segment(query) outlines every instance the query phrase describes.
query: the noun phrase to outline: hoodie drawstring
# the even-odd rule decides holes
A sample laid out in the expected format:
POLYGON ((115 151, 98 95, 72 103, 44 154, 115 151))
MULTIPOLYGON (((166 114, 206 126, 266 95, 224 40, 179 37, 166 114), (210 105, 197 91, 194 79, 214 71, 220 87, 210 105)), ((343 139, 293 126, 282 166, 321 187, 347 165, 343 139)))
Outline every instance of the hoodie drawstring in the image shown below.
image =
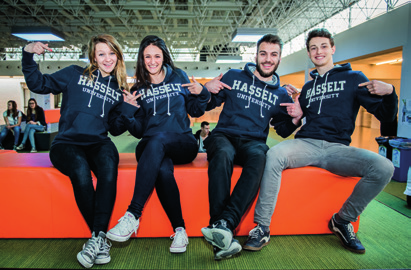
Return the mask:
MULTIPOLYGON (((263 95, 261 95, 261 101, 260 110, 260 114, 261 118, 264 118, 264 115, 262 114, 263 102, 263 95)), ((267 84, 265 84, 263 91, 264 92, 267 86, 267 84)))
MULTIPOLYGON (((151 83, 151 88, 153 92, 154 104, 154 109, 153 116, 157 115, 156 114, 156 98, 154 92, 154 90, 152 85, 151 83)), ((167 96, 168 100, 167 111, 167 115, 169 116, 171 115, 170 110, 170 98, 168 92, 166 91, 167 96)), ((165 89, 165 82, 163 82, 163 85, 165 89)))
MULTIPOLYGON (((170 110, 170 98, 167 90, 166 93, 168 98, 168 102, 167 115, 170 116, 171 115, 170 110)), ((163 82, 163 85, 166 90, 165 86, 165 82, 163 82)))
POLYGON ((156 98, 154 92, 154 90, 152 84, 150 85, 153 92, 154 105, 154 109, 153 116, 157 115, 156 114, 156 98))
MULTIPOLYGON (((246 110, 247 109, 250 107, 251 95, 250 93, 248 100, 248 105, 245 106, 246 110)), ((255 78, 254 74, 253 76, 253 82, 252 86, 254 86, 255 78)))
MULTIPOLYGON (((89 102, 88 107, 91 107, 91 102, 94 95, 95 89, 96 84, 94 82, 93 84, 93 88, 89 102)), ((98 81, 100 73, 98 69, 97 70, 97 75, 98 73, 97 77, 96 82, 98 81)))
MULTIPOLYGON (((318 112, 317 114, 320 114, 321 110, 322 102, 324 98, 324 95, 326 91, 323 91, 321 98, 321 99, 318 112)), ((330 73, 327 73, 326 76, 325 81, 325 85, 327 85, 328 74, 330 73)))
POLYGON ((105 102, 109 87, 111 80, 111 76, 109 76, 109 80, 106 88, 105 95, 103 100, 102 109, 102 114, 99 116, 104 117, 104 112, 105 102))

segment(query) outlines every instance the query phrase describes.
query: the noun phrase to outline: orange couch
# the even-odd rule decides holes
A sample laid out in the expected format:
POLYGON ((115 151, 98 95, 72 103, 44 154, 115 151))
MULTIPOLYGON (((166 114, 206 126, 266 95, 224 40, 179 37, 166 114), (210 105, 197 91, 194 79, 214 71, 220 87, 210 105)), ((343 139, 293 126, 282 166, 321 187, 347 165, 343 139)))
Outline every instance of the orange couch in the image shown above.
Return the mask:
MULTIPOLYGON (((76 205, 70 180, 52 166, 47 153, 22 153, 6 152, 0 155, 0 217, 0 238, 89 238, 90 233, 76 205)), ((349 195, 359 179, 334 175, 322 169, 311 167, 284 170, 283 180, 276 209, 271 227, 271 235, 310 234, 330 234, 327 224, 332 214, 338 210, 349 195), (303 219, 305 226, 300 226, 303 219)), ((191 164, 175 165, 175 175, 180 189, 182 208, 189 237, 201 236, 200 228, 208 225, 209 218, 207 165, 206 154, 199 154, 191 164)), ((126 210, 133 194, 136 165, 134 154, 121 153, 120 158, 117 197, 109 227, 113 227, 126 210)), ((144 210, 138 232, 138 237, 168 237, 173 233, 172 228, 154 190, 144 210)), ((248 235, 249 230, 256 226, 253 222, 255 200, 237 230, 236 235, 248 235)), ((235 166, 232 181, 233 187, 241 173, 241 167, 235 166)), ((357 232, 359 221, 353 225, 357 232)))

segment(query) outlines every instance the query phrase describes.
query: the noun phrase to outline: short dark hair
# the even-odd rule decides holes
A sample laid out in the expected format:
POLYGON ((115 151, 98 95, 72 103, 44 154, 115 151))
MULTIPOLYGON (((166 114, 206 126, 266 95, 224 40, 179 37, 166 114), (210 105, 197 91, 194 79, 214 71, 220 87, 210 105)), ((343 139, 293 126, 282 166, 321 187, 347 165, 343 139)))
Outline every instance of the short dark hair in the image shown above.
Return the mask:
POLYGON ((209 122, 205 121, 204 120, 201 124, 201 128, 203 128, 205 126, 209 125, 209 122))
POLYGON ((311 30, 308 34, 306 41, 306 45, 307 51, 309 50, 309 43, 312 38, 317 37, 324 37, 329 39, 332 47, 334 46, 334 39, 332 35, 327 29, 323 28, 318 28, 311 30))
POLYGON ((280 47, 280 53, 281 53, 283 46, 283 42, 279 36, 277 35, 270 34, 266 34, 258 40, 257 45, 257 54, 259 51, 259 46, 264 42, 272 44, 278 44, 280 47))

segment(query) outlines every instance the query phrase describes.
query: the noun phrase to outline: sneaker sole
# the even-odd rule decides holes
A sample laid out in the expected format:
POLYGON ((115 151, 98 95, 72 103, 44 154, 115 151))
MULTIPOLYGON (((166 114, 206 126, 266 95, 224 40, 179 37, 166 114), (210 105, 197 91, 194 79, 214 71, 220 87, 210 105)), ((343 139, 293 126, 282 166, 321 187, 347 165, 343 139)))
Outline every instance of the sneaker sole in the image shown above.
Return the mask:
POLYGON ((178 248, 171 248, 170 246, 170 252, 173 253, 182 253, 186 252, 187 248, 186 247, 178 248))
POLYGON ((201 231, 206 240, 213 245, 223 250, 227 250, 231 244, 232 238, 233 237, 231 233, 231 232, 220 229, 214 228, 202 228, 201 231))
POLYGON ((117 242, 124 242, 128 241, 133 234, 134 233, 133 231, 130 235, 126 236, 121 236, 110 233, 110 232, 111 231, 107 232, 106 237, 111 240, 117 242))
POLYGON ((219 260, 225 259, 229 258, 238 253, 242 251, 241 245, 238 244, 238 246, 230 250, 222 250, 216 253, 215 257, 214 259, 218 261, 219 260))
POLYGON ((364 254, 365 252, 365 250, 359 250, 353 249, 345 245, 344 240, 340 234, 334 230, 331 224, 331 220, 328 224, 328 227, 333 234, 337 236, 340 241, 341 245, 346 249, 352 252, 359 254, 364 254))
POLYGON ((271 242, 269 241, 264 243, 259 247, 255 247, 246 245, 243 246, 243 250, 252 251, 259 251, 264 247, 266 246, 271 242))
POLYGON ((108 257, 104 258, 96 258, 95 263, 97 265, 101 265, 109 263, 111 261, 111 257, 108 257))
POLYGON ((91 268, 94 264, 89 262, 85 260, 83 256, 82 257, 81 253, 80 251, 77 255, 77 259, 80 264, 84 267, 87 268, 91 268))

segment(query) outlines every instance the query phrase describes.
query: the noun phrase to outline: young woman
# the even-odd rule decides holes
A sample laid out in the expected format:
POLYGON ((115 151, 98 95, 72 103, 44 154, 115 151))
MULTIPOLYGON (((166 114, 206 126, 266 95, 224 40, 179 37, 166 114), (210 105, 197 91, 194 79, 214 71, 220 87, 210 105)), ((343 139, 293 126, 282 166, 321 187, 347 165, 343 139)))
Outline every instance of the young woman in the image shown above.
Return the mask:
POLYGON ((31 153, 37 152, 34 137, 34 133, 37 131, 43 132, 46 128, 46 124, 44 111, 42 107, 38 106, 36 101, 34 98, 30 98, 28 102, 27 116, 26 125, 23 138, 21 144, 15 149, 19 150, 23 150, 26 143, 28 137, 31 144, 31 153))
POLYGON ((138 101, 140 108, 136 116, 125 119, 125 123, 131 134, 138 138, 142 138, 136 148, 136 158, 138 162, 136 175, 134 195, 126 213, 120 220, 118 224, 107 233, 107 237, 112 240, 122 242, 127 241, 133 233, 136 233, 145 203, 155 187, 160 201, 171 223, 175 233, 172 237, 173 241, 170 248, 170 252, 175 253, 185 252, 188 241, 181 209, 179 191, 174 175, 174 164, 183 164, 191 162, 197 155, 197 143, 192 133, 187 113, 194 117, 203 115, 210 96, 209 91, 194 80, 191 84, 185 72, 175 67, 164 41, 156 36, 147 36, 142 40, 139 50, 136 72, 136 83, 132 88, 133 95, 142 95, 138 101))
POLYGON ((53 165, 61 172, 69 177, 73 186, 74 193, 77 204, 91 232, 92 236, 77 255, 78 260, 82 266, 89 268, 96 264, 107 264, 111 259, 109 252, 111 245, 106 239, 106 233, 114 204, 116 195, 117 172, 119 157, 116 147, 107 135, 109 130, 114 136, 121 133, 112 133, 112 128, 120 111, 129 109, 136 111, 135 107, 123 102, 124 98, 122 89, 127 89, 125 65, 121 48, 115 38, 109 35, 100 35, 91 38, 89 42, 88 56, 91 64, 86 68, 73 65, 49 75, 40 73, 33 58, 33 53, 42 54, 47 50, 51 51, 47 44, 43 44, 39 42, 27 45, 23 51, 22 67, 26 82, 31 91, 42 94, 52 93, 56 94, 63 93, 59 131, 52 144, 50 152, 50 159, 53 165), (94 191, 91 172, 93 171, 97 179, 97 187, 94 191))
POLYGON ((17 105, 15 101, 10 99, 7 103, 7 109, 3 114, 4 119, 5 123, 5 126, 1 132, 0 137, 0 150, 2 150, 5 148, 1 145, 4 139, 7 135, 9 131, 13 130, 14 132, 14 143, 13 150, 16 150, 18 144, 19 138, 21 131, 21 126, 20 126, 22 118, 22 112, 17 109, 17 105))

